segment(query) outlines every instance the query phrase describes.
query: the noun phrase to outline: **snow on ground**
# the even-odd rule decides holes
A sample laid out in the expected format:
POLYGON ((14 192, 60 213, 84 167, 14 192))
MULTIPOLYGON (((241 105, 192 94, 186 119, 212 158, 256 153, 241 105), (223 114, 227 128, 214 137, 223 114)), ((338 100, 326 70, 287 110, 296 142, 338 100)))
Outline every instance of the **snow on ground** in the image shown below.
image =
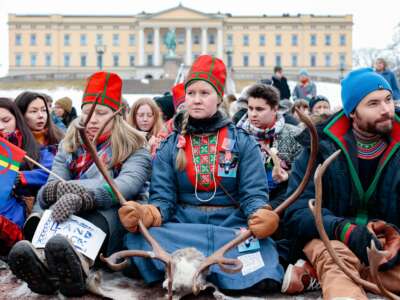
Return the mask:
MULTIPOLYGON (((80 111, 80 105, 83 93, 83 90, 72 89, 68 88, 61 87, 55 90, 49 90, 39 89, 35 90, 31 89, 29 90, 48 94, 55 100, 66 96, 70 97, 73 101, 74 105, 78 112, 80 111)), ((340 94, 340 85, 338 84, 332 83, 316 82, 317 88, 317 93, 326 96, 331 102, 332 108, 336 108, 341 107, 340 94)), ((159 94, 124 94, 123 96, 128 102, 131 105, 138 99, 142 97, 150 97, 159 96, 159 94)), ((0 97, 14 98, 25 90, 0 90, 0 97)), ((289 85, 291 90, 293 90, 296 82, 290 80, 289 85)), ((240 92, 239 90, 239 94, 236 96, 239 96, 240 92)))

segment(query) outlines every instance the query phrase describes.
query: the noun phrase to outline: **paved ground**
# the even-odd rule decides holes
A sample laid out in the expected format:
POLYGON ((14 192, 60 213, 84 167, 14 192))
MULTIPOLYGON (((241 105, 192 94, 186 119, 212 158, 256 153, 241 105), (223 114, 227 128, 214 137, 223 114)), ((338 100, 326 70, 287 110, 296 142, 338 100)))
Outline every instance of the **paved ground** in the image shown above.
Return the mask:
MULTIPOLYGON (((102 291, 112 299, 122 300, 127 299, 134 300, 156 300, 161 299, 165 300, 165 292, 160 286, 150 287, 145 286, 140 280, 134 280, 125 277, 118 273, 101 272, 96 273, 96 280, 102 287, 102 291)), ((83 297, 77 298, 66 298, 60 294, 52 296, 43 296, 31 292, 26 284, 17 279, 10 271, 7 265, 0 261, 0 300, 12 299, 43 300, 81 299, 88 300, 99 300, 105 298, 89 293, 83 297)), ((280 294, 256 297, 252 296, 230 297, 223 295, 217 295, 217 300, 233 300, 237 299, 244 300, 261 300, 294 299, 298 300, 317 299, 322 299, 320 292, 313 292, 297 296, 287 296, 280 294)), ((215 299, 211 291, 196 297, 190 296, 183 298, 186 300, 202 300, 215 299)), ((382 298, 370 295, 369 299, 382 299, 382 298)))

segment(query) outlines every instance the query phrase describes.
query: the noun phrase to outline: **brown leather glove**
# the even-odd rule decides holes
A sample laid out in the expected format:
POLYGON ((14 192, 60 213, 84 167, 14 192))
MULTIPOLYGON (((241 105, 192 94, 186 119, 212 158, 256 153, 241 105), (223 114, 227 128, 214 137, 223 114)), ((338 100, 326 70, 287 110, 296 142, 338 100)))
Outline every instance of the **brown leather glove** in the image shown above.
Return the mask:
POLYGON ((383 247, 383 250, 387 253, 384 261, 379 266, 379 271, 386 271, 392 268, 397 265, 400 261, 400 233, 398 228, 394 225, 381 220, 372 221, 367 224, 368 229, 376 235, 383 247))
POLYGON ((249 217, 248 222, 249 229, 253 234, 256 238, 261 239, 271 236, 278 228, 280 219, 278 215, 273 211, 272 211, 270 206, 266 206, 261 208, 260 208, 249 217))
POLYGON ((162 222, 161 215, 157 207, 153 205, 144 204, 140 204, 134 201, 129 201, 118 210, 120 220, 122 224, 127 230, 131 232, 136 232, 138 229, 138 225, 140 219, 146 228, 154 226, 160 226, 162 222))

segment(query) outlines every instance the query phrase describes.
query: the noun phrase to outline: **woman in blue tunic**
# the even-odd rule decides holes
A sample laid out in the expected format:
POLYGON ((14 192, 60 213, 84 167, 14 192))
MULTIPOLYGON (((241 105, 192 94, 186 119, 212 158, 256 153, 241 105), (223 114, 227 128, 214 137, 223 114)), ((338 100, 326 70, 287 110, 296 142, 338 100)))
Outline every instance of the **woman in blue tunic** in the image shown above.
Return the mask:
MULTIPOLYGON (((137 233, 139 219, 147 227, 154 238, 170 253, 180 248, 195 247, 207 257, 234 238, 243 229, 248 227, 257 239, 253 239, 250 244, 242 244, 226 253, 229 258, 250 259, 253 263, 251 267, 245 263, 241 273, 227 274, 214 265, 207 279, 223 290, 273 291, 278 290, 283 276, 283 269, 278 260, 278 255, 274 241, 267 237, 278 227, 279 217, 270 210, 267 187, 260 150, 255 140, 242 130, 237 128, 217 109, 222 100, 227 69, 222 61, 208 55, 202 55, 194 62, 185 83, 187 110, 175 118, 175 131, 161 144, 153 164, 149 204, 144 205, 131 201, 119 209, 121 222, 130 233, 125 236, 125 246, 129 249, 151 250, 141 233, 137 233)), ((146 282, 151 283, 159 281, 164 278, 164 265, 157 261, 136 257, 131 259, 146 282)))

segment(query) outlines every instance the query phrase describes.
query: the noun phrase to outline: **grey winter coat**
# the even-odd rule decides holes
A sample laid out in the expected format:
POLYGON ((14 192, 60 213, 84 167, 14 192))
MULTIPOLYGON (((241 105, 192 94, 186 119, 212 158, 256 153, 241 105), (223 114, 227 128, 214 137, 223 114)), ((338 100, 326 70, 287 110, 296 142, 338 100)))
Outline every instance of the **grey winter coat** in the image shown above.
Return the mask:
MULTIPOLYGON (((104 187, 106 182, 95 164, 91 165, 80 178, 74 178, 69 168, 69 166, 73 158, 72 154, 66 152, 60 143, 58 152, 53 163, 52 171, 59 176, 69 182, 77 183, 82 186, 90 193, 94 196, 97 211, 102 214, 107 221, 110 233, 108 253, 119 250, 117 245, 121 245, 122 234, 121 230, 123 230, 118 217, 118 209, 120 206, 111 193, 104 187)), ((135 200, 140 193, 146 181, 149 180, 151 173, 151 157, 147 149, 141 148, 126 159, 122 164, 118 173, 110 172, 119 190, 126 199, 131 200, 135 200)), ((43 187, 38 191, 37 203, 43 204, 43 187)), ((110 159, 112 157, 111 149, 109 146, 105 151, 110 159)), ((48 182, 58 180, 53 175, 49 175, 48 182)))

